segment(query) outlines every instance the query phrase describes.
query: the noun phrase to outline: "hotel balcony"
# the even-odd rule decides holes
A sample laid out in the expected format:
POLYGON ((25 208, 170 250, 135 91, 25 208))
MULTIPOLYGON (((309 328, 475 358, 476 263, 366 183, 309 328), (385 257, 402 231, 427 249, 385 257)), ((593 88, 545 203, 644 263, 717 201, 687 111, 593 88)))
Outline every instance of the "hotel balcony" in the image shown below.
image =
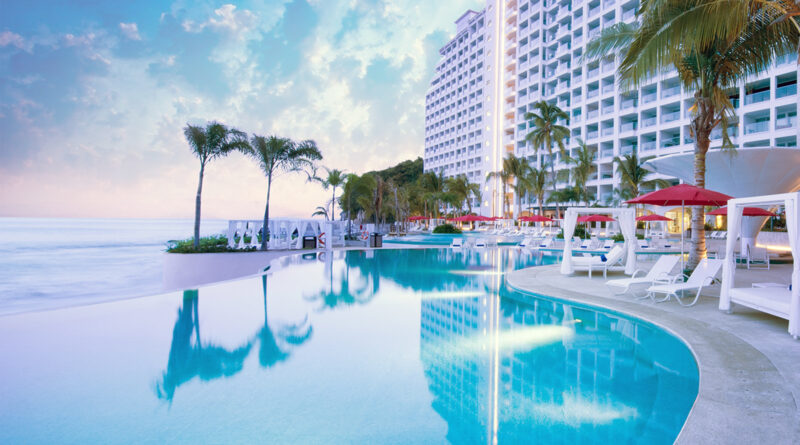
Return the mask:
POLYGON ((744 134, 747 135, 762 132, 769 131, 770 125, 769 119, 764 121, 755 122, 745 125, 744 130, 744 134))
POLYGON ((765 90, 763 91, 757 92, 745 95, 745 105, 749 105, 766 101, 770 99, 770 90, 765 90))

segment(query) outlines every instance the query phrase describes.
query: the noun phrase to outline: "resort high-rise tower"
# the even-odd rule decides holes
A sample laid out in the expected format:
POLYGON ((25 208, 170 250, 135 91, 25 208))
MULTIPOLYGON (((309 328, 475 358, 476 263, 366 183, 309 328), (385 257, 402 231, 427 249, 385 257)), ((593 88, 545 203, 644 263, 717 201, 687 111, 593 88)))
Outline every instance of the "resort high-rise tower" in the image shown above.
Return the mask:
MULTIPOLYGON (((541 100, 557 105, 569 114, 570 119, 559 123, 570 128, 570 137, 564 142, 571 155, 582 140, 594 151, 596 172, 585 186, 595 202, 610 202, 621 181, 613 163, 613 158, 637 151, 640 158, 665 155, 694 149, 689 125, 693 100, 690 92, 683 90, 674 71, 654 79, 637 90, 628 91, 619 86, 616 75, 618 61, 611 55, 601 60, 585 61, 585 45, 605 28, 621 21, 633 22, 638 0, 487 0, 485 8, 479 12, 468 11, 456 21, 456 36, 440 50, 441 58, 426 96, 424 169, 447 177, 462 175, 481 185, 481 200, 473 199, 473 208, 485 215, 500 215, 503 207, 502 184, 499 178, 487 180, 487 173, 502 169, 502 160, 508 152, 527 158, 538 167, 554 162, 557 171, 570 168, 557 152, 552 158, 524 141, 531 129, 524 117, 541 100)), ((798 138, 797 110, 798 106, 797 84, 798 68, 794 54, 778 58, 769 70, 744 82, 729 92, 739 119, 728 129, 732 142, 739 147, 796 147, 798 138)), ((512 187, 506 186, 507 213, 519 215, 512 187)), ((721 131, 717 128, 712 134, 712 148, 721 146, 721 131)), ((522 210, 535 206, 535 198, 522 200, 522 210)), ((567 175, 560 175, 560 189, 572 184, 567 175)))

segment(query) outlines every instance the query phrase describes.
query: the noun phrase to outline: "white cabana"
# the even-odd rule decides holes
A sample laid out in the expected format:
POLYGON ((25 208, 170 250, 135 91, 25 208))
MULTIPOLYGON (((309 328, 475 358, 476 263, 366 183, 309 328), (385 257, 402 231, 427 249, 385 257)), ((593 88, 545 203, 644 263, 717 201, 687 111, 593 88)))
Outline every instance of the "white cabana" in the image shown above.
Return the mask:
POLYGON ((798 225, 800 225, 800 192, 779 194, 728 200, 728 232, 719 309, 730 312, 733 303, 745 306, 789 320, 788 332, 796 339, 800 336, 800 240, 798 240, 798 225), (793 266, 791 278, 791 289, 779 287, 734 287, 734 282, 736 267, 734 252, 737 235, 740 235, 743 209, 746 206, 773 206, 784 205, 789 242, 793 259, 793 266))
POLYGON ((564 247, 560 272, 565 275, 573 274, 574 270, 572 262, 572 247, 570 241, 574 234, 577 218, 579 214, 609 214, 617 219, 619 223, 620 230, 624 238, 626 251, 625 273, 631 275, 636 269, 636 239, 635 232, 636 228, 635 213, 635 209, 631 208, 606 208, 570 207, 566 211, 563 221, 564 235, 564 247))

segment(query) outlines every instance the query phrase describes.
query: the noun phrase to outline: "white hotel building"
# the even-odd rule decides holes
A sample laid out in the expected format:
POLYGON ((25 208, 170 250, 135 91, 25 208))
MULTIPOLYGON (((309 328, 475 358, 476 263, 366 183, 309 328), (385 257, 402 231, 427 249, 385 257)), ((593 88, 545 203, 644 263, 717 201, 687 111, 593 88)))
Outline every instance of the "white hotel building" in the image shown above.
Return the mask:
MULTIPOLYGON (((424 171, 440 172, 446 177, 465 174, 471 181, 482 184, 482 200, 473 202, 483 215, 500 215, 502 199, 499 180, 486 181, 487 172, 501 170, 503 157, 508 153, 526 157, 538 166, 546 159, 524 140, 530 128, 524 117, 540 99, 555 103, 570 115, 570 121, 561 123, 572 129, 567 149, 576 149, 579 137, 597 152, 597 174, 587 185, 600 202, 607 201, 620 183, 612 158, 637 150, 640 157, 659 156, 694 149, 688 128, 692 96, 681 88, 676 74, 665 75, 634 91, 620 89, 615 77, 617 61, 611 57, 589 63, 581 61, 586 44, 604 28, 620 21, 634 21, 638 0, 487 0, 485 8, 479 12, 469 10, 458 19, 456 36, 440 50, 441 58, 426 96, 424 171)), ((747 81, 730 93, 737 107, 738 122, 728 131, 734 144, 743 147, 796 147, 798 139, 797 92, 798 67, 792 54, 778 60, 769 71, 747 81)), ((712 148, 721 146, 721 136, 718 128, 712 135, 712 148)), ((556 153, 556 169, 568 168, 556 153)), ((508 197, 515 215, 515 198, 508 197)))

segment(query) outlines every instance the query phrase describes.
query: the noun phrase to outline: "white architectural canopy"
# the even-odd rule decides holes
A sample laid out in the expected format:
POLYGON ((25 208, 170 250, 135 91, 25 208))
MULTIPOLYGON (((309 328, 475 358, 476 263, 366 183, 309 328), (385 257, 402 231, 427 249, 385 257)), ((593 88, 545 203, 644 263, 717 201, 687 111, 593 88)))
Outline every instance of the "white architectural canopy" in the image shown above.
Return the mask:
POLYGON ((570 240, 573 237, 578 215, 581 214, 609 214, 616 218, 619 223, 621 232, 624 238, 626 251, 627 251, 625 269, 625 274, 633 274, 636 268, 636 241, 635 232, 636 228, 635 213, 635 209, 631 208, 601 208, 579 207, 571 207, 566 210, 564 218, 564 247, 560 272, 565 275, 573 274, 574 270, 572 262, 572 248, 570 240))
POLYGON ((745 306, 789 320, 788 332, 796 339, 800 334, 800 241, 798 237, 800 222, 800 192, 733 199, 728 201, 728 231, 719 310, 730 311, 733 303, 745 306), (736 266, 734 252, 737 235, 740 234, 743 209, 746 206, 776 206, 785 205, 786 224, 793 261, 791 281, 791 289, 787 287, 764 287, 760 288, 748 287, 735 288, 734 281, 736 266))
MULTIPOLYGON (((794 192, 800 189, 800 151, 796 148, 760 147, 756 148, 738 148, 734 151, 709 150, 706 156, 706 176, 705 187, 737 198, 794 192)), ((678 178, 689 184, 694 184, 694 151, 689 151, 655 158, 644 163, 644 167, 651 171, 678 178)))

